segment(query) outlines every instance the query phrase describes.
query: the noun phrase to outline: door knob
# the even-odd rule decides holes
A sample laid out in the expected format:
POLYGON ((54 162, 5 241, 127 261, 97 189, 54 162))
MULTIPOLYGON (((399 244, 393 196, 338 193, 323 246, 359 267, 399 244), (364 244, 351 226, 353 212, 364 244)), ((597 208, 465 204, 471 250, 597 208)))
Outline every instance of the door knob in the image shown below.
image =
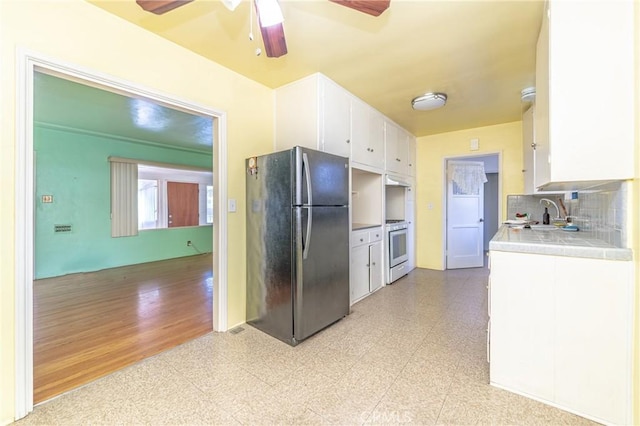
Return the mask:
POLYGON ((481 218, 480 217, 479 222, 484 222, 483 218, 481 218))

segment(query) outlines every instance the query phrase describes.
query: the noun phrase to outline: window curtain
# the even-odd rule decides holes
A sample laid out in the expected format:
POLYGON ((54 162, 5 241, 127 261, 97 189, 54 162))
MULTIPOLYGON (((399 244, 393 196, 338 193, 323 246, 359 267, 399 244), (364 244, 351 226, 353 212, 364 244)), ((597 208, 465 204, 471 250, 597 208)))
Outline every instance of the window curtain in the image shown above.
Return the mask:
POLYGON ((485 173, 484 164, 472 163, 450 163, 449 168, 449 176, 460 189, 462 194, 478 194, 481 186, 488 181, 485 173))
POLYGON ((112 237, 122 237, 138 235, 138 164, 130 162, 121 162, 116 159, 110 158, 111 174, 111 233, 112 237))

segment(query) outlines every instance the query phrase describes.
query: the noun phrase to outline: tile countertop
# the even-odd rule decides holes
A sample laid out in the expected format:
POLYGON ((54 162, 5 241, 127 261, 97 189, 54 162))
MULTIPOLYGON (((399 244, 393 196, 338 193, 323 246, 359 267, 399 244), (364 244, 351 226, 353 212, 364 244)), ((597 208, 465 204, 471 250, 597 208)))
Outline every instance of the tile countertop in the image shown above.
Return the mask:
POLYGON ((560 230, 536 230, 510 227, 506 225, 502 225, 492 239, 489 246, 491 250, 538 254, 611 260, 626 261, 632 261, 632 250, 627 248, 620 248, 595 238, 592 233, 583 231, 571 232, 560 230))
POLYGON ((352 229, 353 231, 370 228, 380 227, 383 225, 379 224, 374 224, 356 223, 352 223, 352 229))

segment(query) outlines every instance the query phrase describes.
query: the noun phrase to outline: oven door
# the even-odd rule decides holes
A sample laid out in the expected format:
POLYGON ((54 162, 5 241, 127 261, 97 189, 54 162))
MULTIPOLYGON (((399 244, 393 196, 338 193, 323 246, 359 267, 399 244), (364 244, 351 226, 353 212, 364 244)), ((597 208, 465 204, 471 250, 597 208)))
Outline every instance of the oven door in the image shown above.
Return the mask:
POLYGON ((400 230, 390 231, 389 234, 389 267, 391 268, 395 266, 408 260, 407 249, 407 229, 398 229, 400 230))

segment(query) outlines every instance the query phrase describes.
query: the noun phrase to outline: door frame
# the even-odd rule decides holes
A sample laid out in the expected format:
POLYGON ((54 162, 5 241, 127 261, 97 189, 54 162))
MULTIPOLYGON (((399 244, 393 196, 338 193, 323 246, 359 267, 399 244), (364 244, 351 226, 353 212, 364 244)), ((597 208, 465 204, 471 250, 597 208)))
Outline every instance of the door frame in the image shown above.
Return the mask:
POLYGON ((227 331, 227 212, 226 208, 227 188, 227 121, 226 112, 129 81, 25 49, 17 49, 16 90, 15 215, 15 275, 14 279, 15 305, 15 419, 22 418, 33 410, 33 290, 34 268, 34 204, 35 184, 34 145, 33 140, 34 72, 43 69, 91 84, 142 97, 184 110, 214 118, 215 141, 213 148, 214 189, 217 194, 214 207, 215 216, 213 230, 217 249, 213 258, 214 286, 213 327, 214 331, 227 331))
POLYGON ((446 270, 447 262, 448 220, 447 222, 448 214, 448 175, 447 173, 449 161, 478 161, 479 157, 497 156, 498 164, 498 223, 500 223, 500 217, 502 213, 503 173, 503 164, 502 151, 490 151, 488 152, 482 152, 447 156, 443 157, 442 168, 443 183, 442 190, 442 204, 443 208, 442 217, 442 251, 441 270, 446 270))

